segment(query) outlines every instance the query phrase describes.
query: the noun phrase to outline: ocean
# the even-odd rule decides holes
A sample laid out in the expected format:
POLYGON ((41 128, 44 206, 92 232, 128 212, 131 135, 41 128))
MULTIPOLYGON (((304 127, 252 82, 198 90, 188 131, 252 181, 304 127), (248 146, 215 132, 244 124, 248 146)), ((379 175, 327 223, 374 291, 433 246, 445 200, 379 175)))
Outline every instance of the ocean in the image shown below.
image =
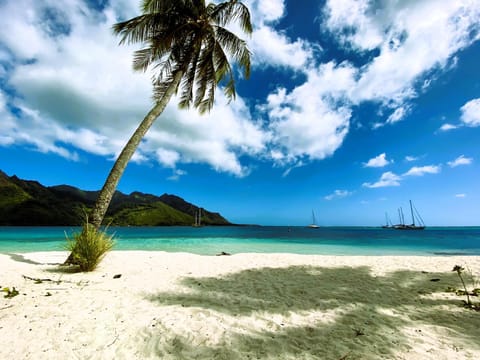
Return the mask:
MULTIPOLYGON (((340 255, 480 255, 480 227, 430 227, 420 231, 397 230, 367 227, 323 227, 315 230, 304 227, 252 226, 229 226, 226 227, 112 227, 107 230, 115 235, 116 243, 114 250, 155 250, 171 252, 186 252, 204 255, 213 255, 224 251, 231 254, 248 252, 263 253, 283 253, 340 255)), ((80 228, 73 227, 0 227, 0 253, 64 250, 66 233, 69 237, 80 228)))

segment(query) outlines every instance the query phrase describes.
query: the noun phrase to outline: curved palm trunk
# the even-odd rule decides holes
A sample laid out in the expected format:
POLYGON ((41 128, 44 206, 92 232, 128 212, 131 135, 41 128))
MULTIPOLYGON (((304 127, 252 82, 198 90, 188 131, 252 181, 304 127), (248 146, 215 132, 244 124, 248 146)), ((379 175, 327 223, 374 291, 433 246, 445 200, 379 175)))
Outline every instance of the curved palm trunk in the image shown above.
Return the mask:
MULTIPOLYGON (((180 70, 175 76, 170 86, 163 96, 148 113, 133 134, 121 152, 114 164, 100 192, 94 207, 90 216, 90 224, 97 230, 99 229, 106 213, 121 177, 123 174, 129 161, 133 155, 144 136, 163 111, 180 83, 183 74, 180 70)), ((67 264, 73 264, 73 260, 71 254, 64 263, 67 264)))
POLYGON ((183 72, 178 72, 162 99, 158 101, 145 117, 133 134, 121 152, 112 168, 98 197, 94 208, 90 216, 92 225, 98 230, 101 225, 112 198, 115 192, 120 179, 124 172, 128 163, 136 150, 142 139, 158 117, 162 113, 178 86, 183 72))

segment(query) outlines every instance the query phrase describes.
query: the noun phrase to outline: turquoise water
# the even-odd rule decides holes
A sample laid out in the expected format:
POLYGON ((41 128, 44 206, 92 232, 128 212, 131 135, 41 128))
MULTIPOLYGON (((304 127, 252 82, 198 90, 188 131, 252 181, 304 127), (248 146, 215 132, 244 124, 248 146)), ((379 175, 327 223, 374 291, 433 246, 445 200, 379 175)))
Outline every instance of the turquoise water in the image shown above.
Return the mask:
MULTIPOLYGON (((115 250, 158 250, 172 252, 188 252, 198 254, 212 255, 224 251, 230 253, 256 252, 263 253, 285 252, 300 254, 351 255, 480 255, 480 227, 468 227, 428 228, 422 231, 404 231, 375 228, 351 227, 326 227, 318 229, 310 229, 303 227, 274 227, 241 226, 237 227, 204 227, 200 228, 184 227, 113 227, 108 230, 115 234, 116 240, 115 250)), ((64 251, 65 234, 69 235, 80 229, 71 227, 0 227, 0 252, 64 251)))

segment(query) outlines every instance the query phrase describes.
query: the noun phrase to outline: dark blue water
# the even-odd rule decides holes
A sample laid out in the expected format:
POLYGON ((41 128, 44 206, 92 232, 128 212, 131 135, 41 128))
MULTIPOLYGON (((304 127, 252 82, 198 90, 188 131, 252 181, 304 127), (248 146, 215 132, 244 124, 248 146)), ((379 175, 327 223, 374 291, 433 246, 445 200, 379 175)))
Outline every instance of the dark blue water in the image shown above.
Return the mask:
MULTIPOLYGON (((187 252, 199 254, 215 254, 223 251, 231 253, 258 252, 282 252, 302 254, 347 255, 480 255, 480 227, 466 227, 428 228, 422 231, 404 231, 375 228, 347 227, 327 227, 316 229, 301 227, 274 227, 242 226, 238 227, 112 227, 108 231, 115 234, 116 242, 115 250, 158 250, 172 252, 187 252)), ((45 227, 0 227, 0 252, 22 252, 64 250, 65 234, 70 236, 79 228, 45 227)))

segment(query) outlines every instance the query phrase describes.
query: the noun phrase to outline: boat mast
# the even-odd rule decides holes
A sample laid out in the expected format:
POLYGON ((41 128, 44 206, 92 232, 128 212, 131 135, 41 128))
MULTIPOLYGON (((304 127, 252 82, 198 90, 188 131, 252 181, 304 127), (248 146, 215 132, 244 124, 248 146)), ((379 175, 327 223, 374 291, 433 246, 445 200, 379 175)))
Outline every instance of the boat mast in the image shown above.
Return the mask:
POLYGON ((415 226, 415 220, 413 210, 412 201, 410 200, 409 199, 411 211, 412 221, 412 225, 415 226))

